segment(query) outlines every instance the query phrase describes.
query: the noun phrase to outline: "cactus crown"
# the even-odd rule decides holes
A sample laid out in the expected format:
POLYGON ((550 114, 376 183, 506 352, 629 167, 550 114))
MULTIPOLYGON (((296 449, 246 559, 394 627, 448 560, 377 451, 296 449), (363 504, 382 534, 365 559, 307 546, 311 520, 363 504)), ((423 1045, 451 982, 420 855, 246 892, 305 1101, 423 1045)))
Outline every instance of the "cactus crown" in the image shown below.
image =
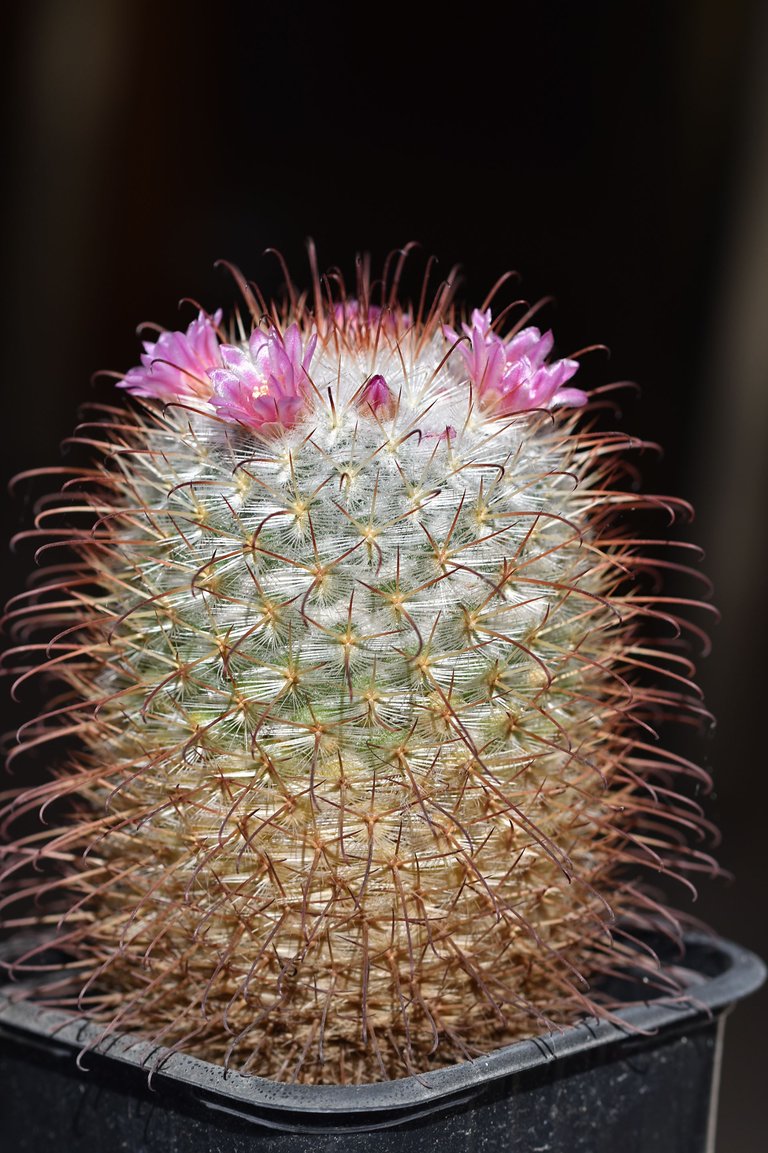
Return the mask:
MULTIPOLYGON (((241 281, 253 328, 202 313, 185 332, 163 333, 121 383, 137 398, 130 408, 101 407, 97 432, 82 432, 95 457, 39 518, 35 533, 68 549, 10 612, 25 653, 42 652, 20 678, 43 672, 62 686, 49 711, 22 732, 21 749, 67 735, 77 744, 51 782, 15 791, 5 817, 42 808, 50 823, 5 848, 6 907, 34 893, 68 962, 42 992, 50 1003, 79 1005, 114 1029, 137 1029, 159 1042, 274 1079, 345 1082, 403 1075, 467 1057, 610 1006, 587 982, 630 963, 654 966, 635 934, 662 911, 636 877, 641 866, 677 873, 710 866, 677 830, 702 824, 694 806, 674 793, 672 778, 700 771, 651 745, 648 720, 695 708, 686 661, 644 638, 649 622, 671 613, 634 576, 650 561, 617 517, 628 505, 657 504, 615 486, 627 438, 599 431, 581 390, 565 386, 578 363, 550 360, 552 337, 522 322, 502 338, 481 309, 460 329, 444 287, 428 310, 397 303, 398 268, 375 302, 365 267, 353 298, 328 296, 317 278, 312 305, 295 294, 278 310, 241 281)), ((17 973, 40 968, 41 942, 17 959, 17 973)))

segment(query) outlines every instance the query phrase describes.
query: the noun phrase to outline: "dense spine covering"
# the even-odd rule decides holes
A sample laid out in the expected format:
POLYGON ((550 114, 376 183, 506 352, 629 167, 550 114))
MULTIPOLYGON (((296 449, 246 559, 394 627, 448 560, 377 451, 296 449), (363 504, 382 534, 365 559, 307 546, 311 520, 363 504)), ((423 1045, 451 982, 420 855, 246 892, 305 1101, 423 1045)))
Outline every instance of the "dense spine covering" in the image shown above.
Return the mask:
MULTIPOLYGON (((637 881, 641 866, 681 873, 710 865, 688 841, 704 826, 695 805, 674 793, 674 777, 700 771, 652 745, 647 719, 698 709, 685 660, 644 638, 647 622, 675 609, 646 590, 634 574, 649 562, 616 513, 654 500, 613 487, 627 438, 598 431, 578 389, 564 387, 577 362, 547 360, 552 338, 530 327, 497 337, 487 310, 459 330, 444 291, 427 315, 403 311, 392 293, 373 305, 365 275, 354 299, 292 299, 281 313, 262 305, 245 285, 254 330, 223 333, 220 313, 158 339, 123 383, 139 399, 129 408, 102 408, 100 429, 84 433, 95 459, 40 518, 38 535, 67 543, 73 560, 57 566, 10 610, 25 660, 39 632, 43 655, 20 678, 43 671, 63 685, 60 699, 22 734, 21 748, 68 734, 77 746, 50 783, 14 793, 6 822, 42 807, 57 819, 5 848, 7 907, 32 893, 54 911, 41 914, 70 961, 46 991, 50 1002, 79 1004, 115 1030, 128 1029, 241 1070, 281 1079, 356 1082, 422 1071, 605 1009, 586 982, 631 963, 654 966, 634 935, 663 912, 637 881)), ((16 963, 20 974, 37 966, 37 944, 16 963)))

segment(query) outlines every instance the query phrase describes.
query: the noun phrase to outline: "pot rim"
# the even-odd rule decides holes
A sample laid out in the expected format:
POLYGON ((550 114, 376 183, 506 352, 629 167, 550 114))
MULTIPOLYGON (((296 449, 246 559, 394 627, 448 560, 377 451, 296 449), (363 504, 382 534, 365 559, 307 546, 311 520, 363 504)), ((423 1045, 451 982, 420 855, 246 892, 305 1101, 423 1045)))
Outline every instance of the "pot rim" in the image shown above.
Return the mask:
POLYGON ((184 1053, 175 1053, 132 1035, 118 1034, 95 1046, 104 1026, 88 1021, 88 1017, 14 998, 14 984, 0 986, 0 1038, 14 1038, 69 1059, 85 1049, 99 1063, 105 1060, 150 1077, 157 1087, 174 1083, 209 1107, 277 1129, 306 1128, 312 1114, 339 1121, 348 1113, 407 1114, 378 1124, 388 1125, 417 1117, 452 1104, 469 1100, 490 1082, 551 1064, 554 1060, 665 1032, 675 1032, 712 1019, 761 986, 766 976, 766 966, 754 953, 728 940, 700 932, 685 933, 685 962, 690 981, 686 993, 628 1005, 616 1015, 627 1027, 594 1018, 509 1045, 482 1056, 423 1074, 360 1085, 310 1085, 276 1082, 251 1074, 241 1074, 184 1053), (278 1113, 293 1115, 295 1126, 277 1118, 278 1113))

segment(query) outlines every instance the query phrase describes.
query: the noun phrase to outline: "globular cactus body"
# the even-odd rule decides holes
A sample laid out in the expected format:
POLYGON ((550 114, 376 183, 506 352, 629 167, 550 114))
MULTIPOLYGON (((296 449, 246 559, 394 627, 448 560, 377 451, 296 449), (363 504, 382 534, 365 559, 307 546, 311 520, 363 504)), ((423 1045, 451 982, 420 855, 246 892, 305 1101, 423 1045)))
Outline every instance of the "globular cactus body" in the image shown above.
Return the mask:
MULTIPOLYGON (((552 339, 529 327, 500 339, 482 311, 461 331, 439 296, 429 317, 411 316, 392 300, 371 305, 364 280, 358 299, 292 304, 265 322, 252 296, 255 331, 223 334, 220 313, 154 343, 123 384, 140 399, 131 411, 105 410, 94 466, 78 479, 76 501, 94 522, 66 538, 76 557, 33 594, 32 622, 52 636, 43 666, 63 683, 63 697, 26 735, 33 742, 71 731, 79 746, 53 781, 15 796, 12 812, 72 800, 59 823, 10 846, 8 874, 45 860, 61 866, 61 877, 30 884, 66 906, 50 916, 70 965, 48 991, 49 1000, 72 996, 102 1020, 252 1073, 311 1081, 357 1081, 403 1075, 476 1054, 595 1009, 585 979, 644 956, 631 934, 657 907, 636 883, 636 865, 695 868, 697 856, 674 831, 698 818, 684 802, 655 811, 651 800, 683 763, 648 750, 643 710, 685 707, 676 694, 642 687, 637 671, 659 659, 641 636, 651 601, 631 578, 640 550, 613 522, 628 496, 610 488, 623 438, 595 431, 578 390, 564 387, 577 364, 547 360, 552 339)), ((72 523, 72 486, 59 511, 72 523)))

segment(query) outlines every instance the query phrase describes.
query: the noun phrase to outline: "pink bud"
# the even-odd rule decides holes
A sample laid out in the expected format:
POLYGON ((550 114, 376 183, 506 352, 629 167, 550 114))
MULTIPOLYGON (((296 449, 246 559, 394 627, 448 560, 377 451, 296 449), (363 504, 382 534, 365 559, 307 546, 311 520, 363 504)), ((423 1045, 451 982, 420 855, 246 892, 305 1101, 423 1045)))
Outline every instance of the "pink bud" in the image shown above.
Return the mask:
POLYGON ((369 407, 375 413, 384 406, 389 404, 392 399, 392 393, 384 377, 380 374, 375 374, 367 383, 362 391, 359 400, 360 405, 369 407))

